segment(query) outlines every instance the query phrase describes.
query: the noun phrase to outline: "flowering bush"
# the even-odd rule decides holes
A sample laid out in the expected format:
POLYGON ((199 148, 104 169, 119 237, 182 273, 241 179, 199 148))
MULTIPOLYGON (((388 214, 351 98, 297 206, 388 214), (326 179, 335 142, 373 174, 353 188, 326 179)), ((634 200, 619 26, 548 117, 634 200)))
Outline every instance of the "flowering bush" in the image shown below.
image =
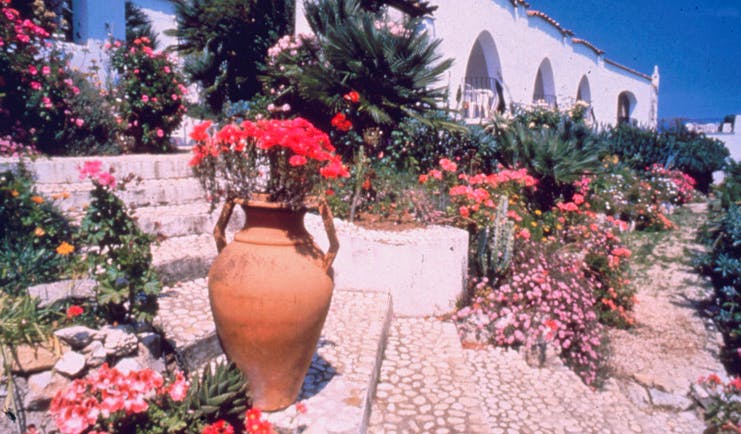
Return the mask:
POLYGON ((164 52, 156 52, 152 49, 148 38, 142 37, 134 40, 130 46, 119 41, 115 41, 107 45, 111 52, 111 64, 118 77, 118 82, 113 93, 123 131, 134 140, 133 148, 138 151, 154 151, 163 152, 171 149, 169 138, 172 131, 180 125, 185 109, 182 100, 186 92, 182 77, 175 65, 164 52))
POLYGON ((58 154, 64 152, 69 140, 68 134, 75 126, 74 120, 78 118, 68 100, 79 91, 66 72, 67 66, 63 54, 48 41, 49 32, 26 17, 22 17, 18 11, 10 6, 10 0, 0 0, 0 135, 10 135, 14 140, 27 145, 34 145, 42 152, 58 154))
POLYGON ((741 378, 737 377, 731 379, 725 383, 715 374, 711 374, 706 377, 700 377, 695 385, 690 386, 694 389, 703 388, 708 396, 708 402, 704 404, 705 410, 705 419, 708 426, 708 432, 727 433, 737 433, 741 432, 741 378))
POLYGON ((117 187, 123 188, 110 171, 102 171, 102 162, 96 160, 85 162, 80 168, 80 179, 91 178, 94 188, 91 193, 92 200, 80 225, 79 240, 90 247, 86 254, 89 267, 97 282, 95 289, 95 312, 98 317, 108 323, 123 323, 135 321, 151 321, 157 310, 157 296, 161 288, 161 284, 157 275, 151 266, 152 257, 150 247, 155 238, 141 231, 136 222, 129 214, 127 207, 114 192, 117 187))
POLYGON ((316 192, 322 179, 345 177, 349 175, 340 158, 334 154, 334 149, 327 135, 302 118, 287 120, 274 120, 244 121, 240 124, 227 124, 215 132, 211 131, 211 122, 207 121, 195 127, 190 136, 196 142, 190 164, 213 205, 221 200, 238 198, 251 199, 257 193, 267 193, 269 200, 283 203, 293 208, 302 208, 306 196, 316 192))
POLYGON ((560 356, 582 379, 586 384, 598 386, 602 379, 606 348, 603 341, 603 329, 595 312, 595 290, 602 284, 584 272, 583 267, 577 258, 559 251, 557 244, 521 240, 517 244, 511 267, 511 274, 502 285, 493 288, 486 278, 472 282, 474 293, 471 305, 458 311, 455 318, 464 334, 484 336, 496 345, 533 347, 551 342, 560 352, 560 356))
POLYGON ((73 253, 75 248, 73 240, 74 232, 69 222, 54 205, 54 199, 63 200, 66 195, 58 195, 51 199, 46 198, 36 191, 31 175, 23 166, 16 172, 8 171, 0 173, 0 260, 0 290, 13 295, 18 295, 31 285, 53 281, 68 272, 74 261, 73 253))
POLYGON ((124 373, 105 364, 100 369, 84 378, 75 380, 67 387, 57 392, 51 402, 49 410, 56 425, 63 434, 115 432, 180 432, 184 427, 174 425, 175 420, 169 418, 166 410, 176 408, 187 396, 189 384, 181 372, 177 372, 172 380, 166 382, 161 375, 149 369, 124 373))
POLYGON ((458 226, 467 229, 472 233, 484 228, 492 221, 497 211, 499 196, 505 196, 509 197, 509 210, 507 214, 514 222, 522 222, 522 215, 527 213, 527 205, 523 200, 523 192, 536 190, 538 181, 527 173, 525 169, 508 169, 500 167, 499 173, 487 174, 480 173, 473 175, 469 175, 459 172, 457 163, 445 158, 439 160, 441 170, 433 169, 426 173, 419 176, 420 183, 427 184, 436 194, 443 195, 448 203, 447 210, 458 226))
POLYGON ((661 204, 668 203, 674 205, 682 205, 692 200, 694 190, 695 180, 690 176, 678 170, 672 170, 664 168, 661 164, 653 164, 646 172, 644 176, 656 193, 656 203, 661 204))

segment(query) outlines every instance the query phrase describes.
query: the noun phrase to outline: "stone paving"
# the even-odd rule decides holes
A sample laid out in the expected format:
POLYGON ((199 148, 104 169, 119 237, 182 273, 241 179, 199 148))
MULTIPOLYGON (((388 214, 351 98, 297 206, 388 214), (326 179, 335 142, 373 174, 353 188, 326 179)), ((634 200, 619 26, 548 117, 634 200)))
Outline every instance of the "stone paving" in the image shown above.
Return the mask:
POLYGON ((397 318, 392 322, 368 432, 373 433, 484 433, 489 432, 480 405, 480 398, 463 355, 461 345, 453 324, 431 319, 407 318, 397 318))

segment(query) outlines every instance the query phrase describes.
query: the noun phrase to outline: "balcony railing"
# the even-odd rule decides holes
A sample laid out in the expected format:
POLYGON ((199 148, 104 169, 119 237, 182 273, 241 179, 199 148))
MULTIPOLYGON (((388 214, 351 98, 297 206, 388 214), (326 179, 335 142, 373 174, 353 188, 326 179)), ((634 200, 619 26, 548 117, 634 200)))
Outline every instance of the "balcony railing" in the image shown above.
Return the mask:
POLYGON ((536 104, 540 103, 544 103, 549 106, 555 108, 557 107, 557 99, 556 95, 536 94, 533 97, 533 103, 536 104))
POLYGON ((464 80, 462 103, 463 101, 464 117, 468 119, 480 119, 487 118, 502 106, 504 101, 500 101, 501 90, 501 86, 494 77, 466 77, 464 80))

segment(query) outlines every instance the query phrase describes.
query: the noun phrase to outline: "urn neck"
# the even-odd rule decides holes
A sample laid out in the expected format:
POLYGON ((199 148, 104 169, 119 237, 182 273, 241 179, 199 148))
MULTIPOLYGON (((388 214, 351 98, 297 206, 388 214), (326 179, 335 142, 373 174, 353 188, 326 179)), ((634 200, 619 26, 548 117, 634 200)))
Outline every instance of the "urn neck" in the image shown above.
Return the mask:
POLYGON ((245 224, 242 230, 234 236, 235 241, 253 244, 284 245, 293 245, 311 242, 310 234, 306 231, 303 222, 306 210, 293 210, 270 203, 266 203, 265 206, 252 204, 242 206, 245 213, 245 224))

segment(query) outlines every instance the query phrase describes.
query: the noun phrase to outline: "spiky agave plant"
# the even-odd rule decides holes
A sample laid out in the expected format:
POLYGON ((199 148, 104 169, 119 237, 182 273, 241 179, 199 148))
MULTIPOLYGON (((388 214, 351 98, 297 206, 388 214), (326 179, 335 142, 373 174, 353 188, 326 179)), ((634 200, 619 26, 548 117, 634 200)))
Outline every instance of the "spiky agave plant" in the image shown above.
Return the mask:
POLYGON ((192 376, 190 389, 185 403, 191 417, 195 420, 199 420, 206 423, 212 423, 222 418, 233 426, 240 426, 240 419, 246 410, 249 398, 246 380, 241 372, 233 363, 221 361, 207 367, 200 373, 196 373, 192 376))

